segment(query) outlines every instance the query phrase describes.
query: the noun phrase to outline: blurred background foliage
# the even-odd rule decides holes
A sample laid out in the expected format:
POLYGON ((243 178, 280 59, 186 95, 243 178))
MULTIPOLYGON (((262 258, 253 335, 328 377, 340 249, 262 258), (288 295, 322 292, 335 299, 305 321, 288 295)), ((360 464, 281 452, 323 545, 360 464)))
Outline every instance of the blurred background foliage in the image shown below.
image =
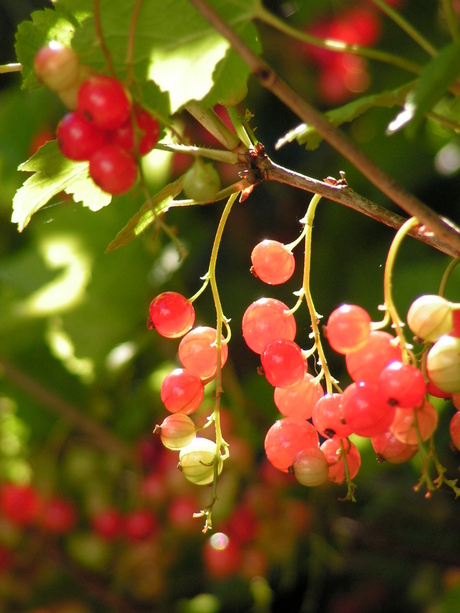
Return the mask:
MULTIPOLYGON (((223 308, 232 325, 229 365, 224 368, 224 433, 232 453, 220 481, 213 530, 233 535, 239 549, 225 562, 214 562, 208 552, 210 536, 201 534, 201 519, 189 519, 209 498, 209 489, 190 486, 176 470, 177 454, 162 451, 151 430, 166 417, 158 394, 163 376, 175 366, 177 345, 146 329, 149 302, 161 291, 174 290, 190 296, 196 292, 207 269, 212 242, 223 204, 170 211, 166 220, 186 245, 190 255, 182 262, 165 236, 148 234, 119 250, 104 254, 109 243, 143 203, 138 196, 121 197, 96 214, 65 198, 57 198, 38 214, 21 235, 10 222, 12 197, 25 178, 16 169, 43 139, 49 138, 64 111, 56 96, 44 90, 21 92, 19 76, 1 75, 0 88, 0 479, 29 486, 45 501, 59 497, 69 502, 74 513, 60 534, 0 517, 0 611, 60 612, 139 611, 201 612, 251 611, 455 613, 460 603, 459 504, 447 490, 426 498, 412 490, 419 477, 420 459, 401 466, 379 465, 367 440, 360 443, 362 466, 357 481, 356 503, 342 502, 343 487, 301 488, 288 476, 274 474, 263 459, 263 441, 266 430, 278 416, 269 384, 257 374, 258 358, 243 344, 240 322, 247 305, 266 294, 294 304, 293 292, 301 286, 302 252, 298 248, 298 273, 280 288, 265 287, 249 273, 250 251, 260 239, 295 240, 310 196, 285 185, 263 184, 232 211, 219 254, 217 275, 223 308), (156 525, 147 539, 104 539, 95 530, 91 519, 100 511, 114 508, 126 516, 138 509, 148 510, 156 525)), ((395 232, 334 202, 322 201, 315 220, 312 265, 312 290, 317 310, 326 317, 341 302, 360 303, 378 320, 385 257, 395 232)), ((427 120, 412 139, 403 130, 388 138, 384 132, 396 109, 375 109, 344 127, 376 163, 440 214, 460 224, 459 190, 460 144, 458 136, 427 120)), ((326 144, 311 152, 294 143, 275 151, 275 142, 300 122, 251 77, 245 107, 253 111, 256 134, 275 162, 318 179, 344 171, 353 190, 392 210, 397 208, 326 144)), ((260 32, 267 61, 308 100, 324 111, 361 93, 344 90, 340 101, 320 85, 320 69, 309 61, 303 46, 261 24, 260 32)), ((407 238, 396 263, 394 298, 402 315, 417 295, 436 292, 449 257, 407 238)), ((309 28, 320 19, 337 20, 354 2, 317 0, 290 2, 268 1, 266 6, 299 28, 309 28)), ((405 0, 397 8, 436 45, 443 45, 448 37, 439 1, 405 0)), ((41 0, 1 1, 2 64, 13 61, 15 25, 49 3, 41 0)), ((423 63, 427 56, 387 18, 379 14, 378 46, 423 63)), ((408 75, 386 64, 367 61, 362 91, 373 93, 402 84, 408 75)), ((460 458, 449 447, 448 422, 453 410, 451 402, 440 401, 436 442, 440 459, 455 479, 460 458)), ((160 187, 177 172, 178 161, 155 153, 148 161, 152 188, 160 187)), ((209 290, 194 304, 200 324, 214 325, 214 308, 209 290)), ((308 345, 309 320, 303 307, 297 314, 299 342, 308 345)), ((348 382, 342 359, 329 352, 331 371, 345 386, 348 382)), ((460 270, 455 270, 447 287, 447 298, 460 302, 460 270)), ((212 145, 207 135, 191 124, 190 133, 196 144, 212 145)), ((209 394, 197 415, 203 424, 213 402, 209 394)), ((220 168, 225 182, 229 170, 220 168)))

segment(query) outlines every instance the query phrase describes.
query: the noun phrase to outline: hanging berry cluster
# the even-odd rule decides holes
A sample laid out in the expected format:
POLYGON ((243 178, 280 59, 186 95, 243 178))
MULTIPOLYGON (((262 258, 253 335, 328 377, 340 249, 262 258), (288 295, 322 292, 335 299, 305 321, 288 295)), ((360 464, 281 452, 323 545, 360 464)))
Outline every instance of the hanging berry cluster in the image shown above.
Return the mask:
MULTIPOLYGON (((282 416, 269 429, 265 438, 265 450, 268 460, 279 470, 293 473, 300 483, 312 487, 328 480, 349 485, 347 497, 353 499, 354 485, 352 480, 358 472, 361 462, 360 453, 349 437, 353 435, 370 439, 379 460, 397 463, 408 461, 420 451, 424 464, 419 487, 425 482, 429 492, 444 482, 460 495, 456 482, 444 478, 444 470, 437 459, 431 438, 437 426, 438 414, 429 396, 453 397, 454 406, 459 406, 460 378, 460 305, 451 303, 441 296, 423 296, 414 301, 408 312, 407 324, 417 343, 424 343, 420 355, 416 357, 402 330, 404 324, 399 317, 391 297, 391 274, 397 249, 402 238, 418 221, 411 218, 398 232, 388 256, 384 282, 384 321, 373 323, 369 314, 358 305, 343 305, 332 312, 323 331, 332 349, 345 357, 347 371, 352 381, 343 391, 330 374, 324 356, 316 314, 309 290, 310 228, 318 198, 315 197, 305 219, 306 263, 303 288, 298 292, 299 300, 293 309, 273 298, 263 298, 251 303, 243 317, 243 335, 248 346, 261 357, 261 371, 274 389, 274 402, 282 416), (310 351, 303 350, 295 343, 296 325, 294 314, 304 297, 309 308, 315 343, 310 351), (308 373, 307 357, 314 354, 320 372, 308 373), (438 469, 438 478, 432 481, 427 468, 430 458, 438 469), (395 329, 396 335, 380 329, 390 324, 395 329), (430 441, 429 453, 423 447, 424 441, 430 441), (324 378, 326 390, 321 385, 324 378)), ((274 285, 284 282, 294 273, 292 249, 299 241, 286 246, 274 241, 264 240, 252 252, 252 273, 265 282, 274 285)), ((451 421, 450 432, 453 446, 460 450, 459 415, 457 411, 451 421)))
POLYGON ((129 91, 116 77, 93 73, 91 69, 80 64, 79 58, 75 51, 59 43, 53 41, 37 52, 34 62, 35 71, 39 79, 51 90, 57 92, 64 104, 70 109, 57 126, 56 135, 59 148, 68 159, 75 161, 87 161, 89 165, 89 174, 93 181, 104 191, 112 195, 120 195, 129 191, 136 183, 138 176, 138 158, 150 152, 158 142, 160 131, 159 123, 147 110, 133 100, 129 91))

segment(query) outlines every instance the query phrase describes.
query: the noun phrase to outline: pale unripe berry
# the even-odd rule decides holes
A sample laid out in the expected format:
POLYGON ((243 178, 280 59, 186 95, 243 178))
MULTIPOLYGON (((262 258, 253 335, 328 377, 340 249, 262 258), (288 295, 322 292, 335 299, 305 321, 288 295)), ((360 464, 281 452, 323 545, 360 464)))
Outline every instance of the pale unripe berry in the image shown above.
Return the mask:
POLYGON ((75 51, 55 41, 51 41, 47 46, 41 48, 37 53, 34 59, 34 69, 39 80, 52 91, 59 92, 63 91, 71 87, 77 82, 79 75, 79 57, 75 51))
POLYGON ((197 485, 205 485, 210 483, 214 480, 215 466, 215 462, 218 461, 218 473, 220 474, 223 466, 223 462, 221 458, 217 459, 217 449, 215 441, 196 436, 194 440, 180 451, 179 460, 179 466, 187 480, 197 485))
POLYGON ((221 182, 219 174, 211 163, 204 163, 201 159, 197 159, 185 175, 183 187, 184 193, 186 197, 197 201, 204 202, 212 201, 220 189, 221 182))
POLYGON ((191 418, 184 414, 177 413, 166 417, 159 428, 161 441, 166 448, 173 450, 181 450, 192 442, 196 435, 196 431, 194 423, 191 418))
POLYGON ((328 461, 323 451, 317 447, 310 447, 301 451, 297 454, 293 463, 292 470, 298 482, 306 486, 310 486, 314 487, 320 485, 328 480, 329 474, 329 468, 328 461))
POLYGON ((427 357, 427 373, 430 380, 440 389, 449 393, 456 393, 460 392, 460 339, 448 335, 444 335, 439 338, 429 351, 427 357))
POLYGON ((425 341, 435 342, 441 336, 450 333, 453 324, 452 305, 443 297, 436 295, 424 295, 415 300, 409 309, 407 316, 407 322, 409 327, 414 334, 425 341))

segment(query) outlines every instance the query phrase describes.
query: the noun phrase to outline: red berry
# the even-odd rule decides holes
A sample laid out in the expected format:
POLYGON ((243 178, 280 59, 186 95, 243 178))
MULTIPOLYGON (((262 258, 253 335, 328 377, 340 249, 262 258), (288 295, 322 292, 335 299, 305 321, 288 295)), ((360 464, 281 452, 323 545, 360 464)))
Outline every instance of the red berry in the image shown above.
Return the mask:
POLYGON ((344 304, 333 311, 329 317, 326 329, 326 335, 329 342, 334 351, 343 354, 356 350, 366 342, 369 337, 371 320, 369 314, 362 308, 356 305, 352 305, 344 304))
POLYGON ((167 448, 173 450, 179 450, 192 442, 196 435, 196 430, 193 421, 186 415, 180 413, 166 417, 160 427, 160 435, 163 445, 167 448))
POLYGON ((451 419, 449 426, 449 430, 451 441, 454 447, 460 452, 460 412, 457 411, 451 419))
POLYGON ((37 492, 33 486, 22 485, 11 483, 5 483, 1 486, 0 493, 0 512, 9 520, 13 523, 20 525, 29 525, 35 522, 39 517, 42 507, 42 501, 37 492))
POLYGON ((274 240, 264 240, 255 246, 251 254, 252 268, 252 272, 262 281, 269 284, 276 285, 286 282, 293 274, 295 267, 295 260, 293 255, 284 244, 274 240))
POLYGON ((400 408, 412 408, 417 406, 423 401, 426 391, 426 384, 422 372, 410 364, 405 364, 398 361, 394 361, 384 368, 379 375, 378 383, 379 389, 385 401, 392 406, 396 406, 400 408))
POLYGON ((320 485, 328 480, 329 474, 329 469, 327 457, 321 449, 317 447, 309 447, 300 451, 296 456, 293 463, 292 470, 297 480, 303 485, 313 487, 320 485))
POLYGON ((142 107, 134 105, 134 118, 130 117, 124 124, 110 133, 110 140, 131 153, 138 152, 140 156, 144 156, 152 150, 158 142, 160 131, 160 127, 158 121, 142 107))
POLYGON ((57 534, 64 534, 71 531, 75 525, 77 520, 77 515, 75 506, 70 500, 59 497, 54 497, 45 503, 43 513, 42 512, 41 524, 44 530, 50 533, 57 534))
POLYGON ((261 298, 250 305, 246 310, 243 316, 242 325, 243 336, 250 349, 257 353, 261 354, 269 342, 278 339, 283 339, 294 340, 296 333, 296 325, 294 317, 292 314, 287 315, 288 307, 282 302, 278 300, 270 298, 261 298))
POLYGON ((60 92, 69 88, 78 81, 79 73, 79 58, 76 52, 56 41, 51 41, 49 44, 41 48, 34 57, 34 69, 37 76, 48 88, 56 92, 60 92))
POLYGON ((286 473, 292 465, 297 454, 302 450, 309 447, 318 447, 319 441, 318 434, 316 430, 309 421, 298 422, 289 418, 283 418, 275 422, 268 431, 265 438, 264 445, 267 458, 274 467, 286 473))
POLYGON ((167 410, 173 413, 182 413, 188 415, 194 412, 200 405, 203 399, 204 393, 204 388, 200 376, 189 370, 180 368, 174 370, 164 378, 161 388, 161 399, 167 410))
POLYGON ((377 459, 381 462, 385 461, 396 464, 403 463, 413 458, 418 451, 418 445, 414 445, 405 443, 396 438, 391 430, 389 429, 382 433, 371 438, 371 441, 373 448, 377 455, 377 459))
POLYGON ((353 431, 349 424, 343 423, 341 410, 342 394, 334 393, 322 396, 315 404, 312 411, 312 418, 313 424, 318 431, 320 435, 326 438, 333 438, 331 437, 343 438, 348 437, 353 431))
POLYGON ((150 305, 149 309, 150 319, 152 324, 159 334, 168 338, 177 338, 182 336, 188 332, 193 326, 195 319, 195 313, 193 305, 183 296, 177 292, 165 292, 154 298, 150 305))
POLYGON ((105 540, 112 540, 118 537, 122 534, 123 526, 123 520, 119 511, 115 508, 109 508, 94 514, 91 518, 91 523, 94 531, 105 540))
POLYGON ((354 381, 364 381, 376 383, 381 372, 391 361, 401 361, 402 355, 399 346, 395 344, 396 339, 390 334, 384 331, 372 331, 364 345, 356 350, 346 354, 346 365, 348 372, 354 381))
POLYGON ((159 531, 159 523, 157 518, 154 514, 147 510, 142 509, 138 509, 132 511, 125 516, 124 521, 124 531, 128 539, 132 541, 143 541, 159 531))
POLYGON ((241 551, 235 539, 229 537, 223 533, 214 533, 206 542, 203 551, 204 562, 207 573, 214 579, 222 579, 235 573, 239 570, 241 562, 241 551))
POLYGON ((397 409, 395 415, 394 419, 390 427, 391 431, 397 439, 407 444, 418 445, 419 435, 422 441, 427 440, 434 432, 437 426, 438 416, 436 409, 429 401, 425 400, 421 407, 416 409, 397 409))
POLYGON ((274 391, 274 402, 278 409, 284 416, 299 420, 306 420, 312 417, 313 408, 315 404, 324 394, 323 388, 319 382, 313 382, 314 378, 311 374, 305 373, 302 381, 295 385, 288 388, 284 388, 276 387, 274 391))
POLYGON ((292 386, 298 384, 303 380, 306 369, 306 361, 299 346, 293 341, 282 339, 278 339, 268 343, 261 355, 261 362, 265 376, 271 385, 282 388, 292 386))
POLYGON ((112 144, 107 144, 96 151, 89 160, 89 173, 95 184, 99 186, 103 191, 113 195, 120 195, 129 191, 135 185, 137 178, 138 170, 136 161, 133 156, 124 150, 117 146, 112 144))
POLYGON ((89 122, 79 112, 69 112, 62 118, 57 127, 56 135, 58 145, 62 153, 69 159, 76 161, 82 161, 89 160, 93 154, 106 144, 107 140, 106 133, 89 122))
POLYGON ((361 464, 361 457, 359 451, 353 443, 347 439, 332 438, 327 440, 322 443, 320 448, 326 456, 329 464, 329 480, 338 484, 345 482, 345 469, 343 456, 342 443, 344 448, 345 456, 347 462, 350 480, 354 478, 358 472, 361 464))
MULTIPOLYGON (((200 326, 187 333, 180 342, 178 352, 179 360, 183 366, 203 379, 208 379, 215 376, 217 369, 216 329, 204 326, 200 326)), ((228 346, 225 344, 221 344, 221 366, 225 365, 228 355, 228 346)))
POLYGON ((95 75, 86 80, 81 86, 78 93, 78 110, 90 121, 99 127, 105 130, 112 130, 121 126, 127 121, 130 116, 131 110, 131 97, 120 82, 116 79, 105 75, 95 75))
POLYGON ((364 437, 371 437, 381 433, 390 427, 395 415, 395 408, 386 403, 381 395, 378 385, 364 381, 350 384, 343 392, 341 406, 341 419, 351 428, 354 433, 364 437))

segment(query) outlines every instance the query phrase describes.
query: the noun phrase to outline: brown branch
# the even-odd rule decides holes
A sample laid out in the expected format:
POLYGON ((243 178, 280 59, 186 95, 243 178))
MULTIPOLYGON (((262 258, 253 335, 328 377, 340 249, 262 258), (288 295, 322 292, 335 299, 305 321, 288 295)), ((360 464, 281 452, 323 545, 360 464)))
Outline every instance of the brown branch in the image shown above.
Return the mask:
POLYGON ((97 39, 101 47, 106 60, 107 66, 112 76, 116 77, 116 74, 110 52, 106 44, 103 36, 102 29, 100 13, 100 4, 99 0, 94 0, 94 20, 97 39))
POLYGON ((190 0, 191 4, 207 19, 216 30, 229 41, 235 51, 240 55, 263 86, 270 91, 304 122, 309 124, 332 146, 355 166, 366 177, 387 196, 411 216, 415 216, 432 233, 449 246, 456 255, 460 255, 460 231, 451 223, 442 218, 436 213, 397 183, 369 158, 344 134, 332 125, 313 107, 308 103, 273 71, 271 67, 254 52, 205 0, 190 0))
POLYGON ((62 417, 68 422, 91 437, 96 445, 103 449, 117 453, 123 459, 130 464, 135 464, 135 455, 129 446, 99 424, 86 416, 78 409, 45 388, 39 383, 21 371, 3 358, 0 356, 0 376, 4 376, 15 386, 26 392, 30 397, 37 401, 45 407, 62 417))

